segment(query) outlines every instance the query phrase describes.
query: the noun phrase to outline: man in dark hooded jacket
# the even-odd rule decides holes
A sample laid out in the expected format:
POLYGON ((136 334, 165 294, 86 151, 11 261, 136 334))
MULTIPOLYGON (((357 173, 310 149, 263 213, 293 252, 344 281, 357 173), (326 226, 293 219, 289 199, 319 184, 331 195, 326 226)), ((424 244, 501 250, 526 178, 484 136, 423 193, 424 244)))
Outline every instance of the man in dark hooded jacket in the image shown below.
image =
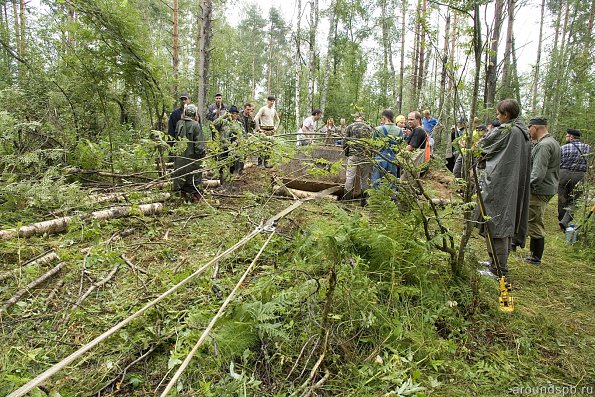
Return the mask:
POLYGON ((493 256, 496 255, 503 275, 508 273, 507 261, 512 241, 517 245, 523 246, 527 232, 531 163, 531 140, 527 128, 518 118, 520 111, 518 103, 510 98, 500 102, 497 106, 498 118, 502 125, 488 132, 479 144, 481 151, 480 165, 485 165, 485 169, 480 179, 480 188, 486 211, 481 218, 480 231, 485 235, 490 261, 482 263, 489 268, 479 272, 483 275, 493 276, 498 274, 493 256), (489 229, 489 237, 486 231, 486 222, 489 229))
POLYGON ((198 110, 195 105, 190 104, 185 107, 182 119, 177 123, 174 136, 176 140, 187 139, 187 145, 185 150, 182 155, 176 156, 174 162, 174 172, 173 191, 180 191, 185 201, 190 200, 197 202, 201 199, 202 178, 201 161, 205 154, 205 137, 202 131, 202 128, 198 121, 198 110))

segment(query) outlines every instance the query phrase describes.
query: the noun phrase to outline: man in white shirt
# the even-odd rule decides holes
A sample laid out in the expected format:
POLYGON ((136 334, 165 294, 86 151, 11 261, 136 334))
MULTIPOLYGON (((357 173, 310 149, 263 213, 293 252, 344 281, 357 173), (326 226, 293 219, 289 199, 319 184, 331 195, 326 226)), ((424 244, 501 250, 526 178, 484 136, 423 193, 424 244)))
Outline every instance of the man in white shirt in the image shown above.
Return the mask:
POLYGON ((298 139, 298 146, 309 145, 314 143, 315 135, 314 135, 316 128, 317 122, 322 116, 322 111, 319 109, 315 109, 317 110, 312 111, 311 116, 304 119, 298 139))
MULTIPOLYGON (((276 100, 275 96, 271 95, 267 97, 267 104, 259 109, 254 119, 255 125, 255 129, 257 132, 261 132, 268 136, 274 135, 278 128, 280 123, 280 118, 274 106, 276 100)), ((258 165, 267 168, 271 167, 268 161, 270 157, 270 153, 263 153, 258 159, 258 165)))

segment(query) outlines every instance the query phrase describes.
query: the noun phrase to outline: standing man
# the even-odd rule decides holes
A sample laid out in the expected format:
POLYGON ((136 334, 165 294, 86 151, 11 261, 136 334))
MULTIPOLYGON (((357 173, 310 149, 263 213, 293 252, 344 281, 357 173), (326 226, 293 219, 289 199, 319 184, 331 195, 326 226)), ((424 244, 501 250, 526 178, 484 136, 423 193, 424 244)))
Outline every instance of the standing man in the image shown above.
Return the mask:
POLYGON ((560 170, 558 190, 558 218, 560 227, 565 230, 573 218, 572 213, 575 201, 580 196, 580 192, 575 190, 576 185, 583 179, 587 170, 588 162, 588 157, 592 152, 591 148, 588 144, 580 142, 581 132, 575 129, 568 129, 566 136, 566 144, 561 147, 561 153, 560 170))
POLYGON ((224 116, 227 110, 227 106, 223 104, 222 100, 222 96, 219 92, 215 96, 215 104, 209 105, 207 110, 206 119, 211 122, 215 121, 218 117, 224 116))
POLYGON ((254 105, 250 103, 246 103, 243 107, 243 111, 239 114, 239 120, 243 127, 245 134, 253 134, 255 130, 255 124, 253 116, 254 105))
POLYGON ((416 149, 420 149, 418 153, 413 158, 413 163, 415 167, 417 167, 430 160, 429 151, 425 150, 428 143, 428 137, 426 131, 421 127, 422 123, 422 118, 420 113, 416 111, 408 113, 408 123, 412 131, 406 139, 407 144, 406 151, 413 151, 416 149))
POLYGON ((178 140, 187 139, 187 147, 181 156, 176 156, 174 160, 173 185, 173 191, 179 191, 184 201, 190 201, 199 202, 201 199, 202 179, 201 160, 205 154, 206 140, 201 127, 198 121, 198 110, 196 106, 192 104, 188 104, 184 110, 184 116, 177 124, 173 136, 178 140))
POLYGON ((343 146, 347 161, 346 178, 344 199, 353 199, 356 195, 355 193, 359 187, 360 194, 364 194, 369 185, 369 181, 372 165, 369 159, 370 153, 365 142, 361 142, 361 139, 370 139, 374 132, 373 128, 364 122, 364 115, 360 112, 356 112, 353 116, 355 122, 346 127, 345 135, 343 146))
POLYGON ((479 143, 482 154, 480 158, 480 166, 486 168, 481 176, 478 188, 481 192, 486 213, 478 213, 480 233, 486 237, 487 250, 490 257, 489 261, 481 263, 489 268, 479 271, 481 275, 495 277, 497 273, 493 255, 496 255, 501 270, 504 276, 508 273, 507 261, 513 237, 517 245, 523 246, 527 230, 529 199, 529 188, 531 172, 531 142, 527 128, 518 118, 520 111, 518 103, 512 99, 507 99, 500 102, 496 107, 499 121, 503 124, 488 133, 479 143), (488 224, 489 234, 485 232, 488 224))
MULTIPOLYGON (((267 104, 259 109, 259 110, 254 118, 255 126, 256 131, 263 133, 268 136, 274 135, 278 128, 280 123, 280 118, 274 106, 276 100, 275 96, 271 95, 267 97, 267 104)), ((266 149, 264 152, 258 159, 258 165, 267 168, 272 167, 269 163, 270 155, 266 149)))
POLYGON ((393 179, 391 184, 396 191, 396 186, 394 181, 400 177, 400 169, 394 162, 396 154, 396 149, 403 139, 403 131, 394 124, 394 114, 392 110, 387 109, 382 112, 380 124, 375 130, 373 138, 382 141, 384 145, 379 149, 379 153, 375 158, 375 164, 372 170, 372 174, 371 181, 373 188, 378 188, 380 179, 384 176, 392 175, 393 179))
POLYGON ((314 144, 315 135, 314 135, 316 128, 318 120, 322 117, 322 112, 319 108, 312 111, 311 116, 304 119, 302 126, 300 131, 302 135, 299 139, 298 146, 314 144))
POLYGON ((225 169, 228 167, 231 176, 235 173, 239 174, 243 168, 243 164, 238 156, 234 153, 230 153, 231 147, 236 141, 242 137, 243 133, 243 127, 239 120, 239 111, 237 107, 232 105, 226 114, 218 118, 210 124, 213 135, 213 139, 218 139, 220 146, 220 153, 217 160, 222 163, 219 169, 219 176, 222 186, 225 176, 225 169))
POLYGON ((524 260, 535 265, 540 264, 544 249, 545 233, 545 228, 543 220, 547 204, 555 194, 558 186, 560 161, 560 147, 558 143, 549 133, 546 119, 542 117, 534 117, 529 121, 528 126, 529 133, 534 143, 531 153, 532 166, 530 180, 530 194, 528 228, 528 234, 530 238, 530 255, 524 260))
POLYGON ((175 135, 177 123, 181 120, 185 106, 190 103, 190 98, 188 93, 182 93, 179 98, 180 102, 180 107, 176 109, 170 114, 168 122, 168 128, 167 133, 168 137, 168 143, 172 146, 174 142, 173 141, 175 135))
POLYGON ((434 128, 436 127, 440 128, 441 125, 437 119, 431 116, 429 110, 424 110, 423 113, 424 116, 422 120, 424 130, 427 131, 429 138, 429 143, 431 147, 433 154, 434 138, 434 128))

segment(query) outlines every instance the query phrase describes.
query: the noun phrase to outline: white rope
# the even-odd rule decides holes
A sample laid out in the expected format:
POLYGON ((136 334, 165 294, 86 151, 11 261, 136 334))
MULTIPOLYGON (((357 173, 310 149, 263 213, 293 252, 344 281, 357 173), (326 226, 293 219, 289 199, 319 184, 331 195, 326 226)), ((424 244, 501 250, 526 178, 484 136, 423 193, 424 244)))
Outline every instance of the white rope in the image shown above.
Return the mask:
POLYGON ((80 349, 74 352, 33 379, 15 391, 8 395, 8 397, 20 397, 25 395, 33 389, 41 384, 94 347, 106 339, 138 317, 146 311, 190 281, 192 279, 203 272, 223 257, 233 252, 254 238, 261 231, 261 227, 259 226, 235 244, 222 253, 217 256, 183 280, 152 301, 148 303, 136 312, 80 348, 80 349))
POLYGON ((274 230, 270 235, 257 254, 234 288, 224 302, 217 313, 212 319, 205 330, 203 332, 195 345, 178 369, 162 393, 160 397, 166 397, 172 388, 177 382, 183 372, 187 367, 197 350, 209 334, 218 319, 222 316, 225 309, 231 301, 246 278, 252 271, 256 263, 273 236, 274 234, 274 230))

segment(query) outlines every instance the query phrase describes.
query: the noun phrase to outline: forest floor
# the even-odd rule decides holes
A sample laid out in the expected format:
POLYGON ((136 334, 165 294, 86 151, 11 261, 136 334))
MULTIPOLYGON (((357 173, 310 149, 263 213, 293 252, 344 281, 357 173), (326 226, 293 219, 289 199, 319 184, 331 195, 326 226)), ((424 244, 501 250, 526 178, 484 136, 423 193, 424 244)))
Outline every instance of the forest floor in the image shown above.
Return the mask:
MULTIPOLYGON (((445 256, 412 239, 419 231, 419 220, 408 214, 396 226, 378 214, 375 198, 369 208, 323 200, 307 202, 279 222, 274 239, 228 311, 176 387, 182 396, 399 396, 591 395, 595 394, 595 286, 593 249, 566 243, 555 218, 555 199, 548 205, 546 250, 541 266, 525 264, 526 248, 511 255, 510 278, 514 285, 515 313, 507 314, 497 311, 497 281, 478 278, 470 266, 466 284, 454 283, 447 271, 445 256), (404 254, 385 262, 402 264, 383 274, 382 257, 388 245, 402 247, 404 254)), ((28 259, 52 249, 67 266, 47 282, 23 295, 14 306, 0 313, 0 397, 12 391, 134 312, 239 240, 266 219, 289 206, 293 201, 271 196, 271 171, 252 167, 229 189, 211 191, 200 204, 184 204, 178 197, 167 200, 163 214, 151 216, 140 215, 105 221, 74 222, 65 233, 0 242, 0 271, 17 270, 0 283, 0 301, 5 302, 26 285, 57 264, 22 266, 28 259), (114 270, 114 277, 93 290, 81 304, 75 304, 87 290, 114 270)), ((152 395, 163 388, 267 237, 261 235, 152 309, 46 383, 31 395, 70 396, 152 395)), ((449 173, 433 170, 426 174, 424 183, 433 197, 452 200, 457 196, 449 173)), ((485 258, 484 242, 474 233, 468 251, 469 262, 485 258)), ((454 234, 461 230, 460 222, 454 216, 447 221, 454 234)))

